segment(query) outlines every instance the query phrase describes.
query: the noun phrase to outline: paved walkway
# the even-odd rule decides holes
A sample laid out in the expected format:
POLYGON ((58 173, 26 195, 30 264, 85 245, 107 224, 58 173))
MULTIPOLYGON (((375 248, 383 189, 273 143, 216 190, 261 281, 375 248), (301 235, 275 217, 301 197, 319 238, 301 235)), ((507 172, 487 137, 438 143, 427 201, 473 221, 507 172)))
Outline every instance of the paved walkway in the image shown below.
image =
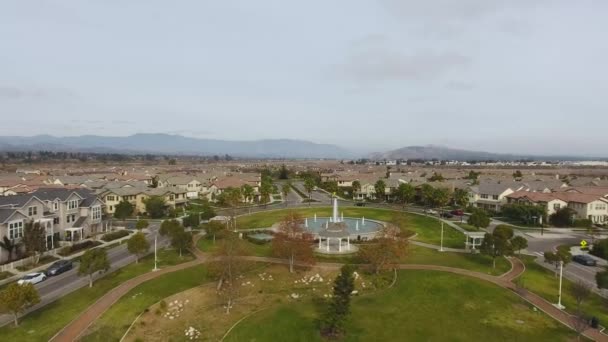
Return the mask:
MULTIPOLYGON (((72 342, 88 329, 91 324, 123 296, 133 288, 145 282, 163 275, 214 260, 199 251, 194 252, 197 259, 186 263, 166 268, 156 272, 151 272, 132 279, 118 286, 103 296, 78 317, 61 330, 58 334, 53 337, 50 341, 72 342)), ((518 258, 508 258, 512 266, 510 270, 501 276, 494 276, 474 271, 436 265, 404 264, 399 265, 398 269, 409 270, 430 270, 451 273, 475 278, 487 281, 506 289, 512 290, 517 295, 568 327, 572 327, 573 319, 569 314, 557 308, 536 294, 526 291, 515 292, 516 286, 512 281, 525 271, 525 266, 518 258)), ((282 259, 263 257, 249 256, 242 258, 250 261, 283 264, 288 264, 286 260, 282 259)), ((589 328, 583 335, 596 341, 608 341, 608 336, 601 333, 597 330, 589 328)), ((338 269, 343 265, 339 263, 318 263, 313 266, 330 269, 338 269)))

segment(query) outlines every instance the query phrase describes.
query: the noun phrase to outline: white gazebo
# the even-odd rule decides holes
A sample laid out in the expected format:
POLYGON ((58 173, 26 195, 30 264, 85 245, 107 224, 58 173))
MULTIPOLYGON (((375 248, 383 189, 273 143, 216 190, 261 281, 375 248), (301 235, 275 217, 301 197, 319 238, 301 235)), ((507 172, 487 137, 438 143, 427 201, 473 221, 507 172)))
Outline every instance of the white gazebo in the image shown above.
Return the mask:
POLYGON ((333 197, 333 211, 332 215, 326 223, 325 228, 318 232, 317 236, 319 241, 318 251, 322 253, 332 254, 349 253, 353 252, 357 250, 356 246, 351 246, 350 241, 350 232, 348 231, 347 226, 344 222, 343 216, 338 216, 338 207, 337 198, 333 197), (332 241, 337 242, 337 250, 332 250, 332 241), (343 241, 346 241, 345 249, 343 251, 343 241))
POLYGON ((465 234, 466 238, 465 245, 465 250, 476 251, 476 247, 480 246, 484 238, 485 234, 484 232, 466 232, 465 234))

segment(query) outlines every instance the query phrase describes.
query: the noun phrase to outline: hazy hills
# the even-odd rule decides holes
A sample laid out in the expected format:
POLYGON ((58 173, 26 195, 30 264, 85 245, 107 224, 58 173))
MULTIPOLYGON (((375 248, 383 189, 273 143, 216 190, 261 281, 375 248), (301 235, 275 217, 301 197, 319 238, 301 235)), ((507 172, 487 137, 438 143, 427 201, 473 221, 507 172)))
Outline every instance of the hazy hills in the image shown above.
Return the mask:
POLYGON ((237 157, 270 158, 345 158, 352 157, 353 153, 337 146, 326 144, 319 144, 307 141, 283 139, 244 141, 235 141, 193 138, 166 134, 136 134, 131 136, 119 137, 88 135, 69 137, 56 137, 48 135, 41 135, 29 137, 12 136, 6 137, 0 137, 0 150, 10 151, 35 150, 70 151, 109 153, 149 153, 195 155, 222 155, 227 154, 237 157))

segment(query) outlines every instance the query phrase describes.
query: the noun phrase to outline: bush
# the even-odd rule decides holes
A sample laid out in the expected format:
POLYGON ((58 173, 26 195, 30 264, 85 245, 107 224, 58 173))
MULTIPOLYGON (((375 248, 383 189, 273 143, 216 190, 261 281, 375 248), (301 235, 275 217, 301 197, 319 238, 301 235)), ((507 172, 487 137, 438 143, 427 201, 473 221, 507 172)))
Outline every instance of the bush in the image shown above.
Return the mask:
POLYGON ((608 239, 601 239, 603 240, 596 241, 591 250, 590 253, 591 254, 601 258, 606 259, 608 258, 608 239))
POLYGON ((57 253, 62 256, 67 256, 83 250, 88 249, 99 245, 102 243, 95 241, 88 240, 69 246, 64 247, 57 253))
POLYGON ((574 227, 579 228, 588 228, 592 226, 592 221, 588 219, 576 219, 574 222, 574 227))
POLYGON ((123 237, 127 236, 131 233, 127 230, 120 230, 116 231, 104 234, 101 239, 107 242, 122 238, 123 237))

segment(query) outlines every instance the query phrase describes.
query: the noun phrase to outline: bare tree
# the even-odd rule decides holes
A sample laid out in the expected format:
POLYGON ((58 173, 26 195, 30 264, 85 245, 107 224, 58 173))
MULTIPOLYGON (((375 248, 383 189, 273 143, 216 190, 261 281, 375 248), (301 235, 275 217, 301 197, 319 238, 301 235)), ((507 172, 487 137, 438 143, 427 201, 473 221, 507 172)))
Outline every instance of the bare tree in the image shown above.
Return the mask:
POLYGON ((371 243, 360 247, 359 254, 360 258, 369 264, 371 271, 376 274, 380 273, 380 271, 392 268, 407 252, 407 248, 408 244, 407 239, 402 238, 400 235, 400 229, 392 224, 389 224, 381 230, 375 240, 371 243))
POLYGON ((238 278, 243 274, 247 267, 247 263, 240 257, 246 255, 246 247, 243 242, 236 233, 226 231, 224 237, 220 242, 218 248, 214 254, 215 260, 211 266, 212 270, 216 275, 218 281, 217 290, 220 300, 222 301, 227 313, 228 314, 239 294, 239 289, 238 278))
POLYGON ((301 215, 296 212, 289 212, 283 219, 279 226, 279 230, 272 241, 272 251, 275 256, 288 259, 290 272, 294 273, 294 265, 296 261, 306 264, 314 264, 314 254, 312 246, 313 240, 312 235, 307 232, 303 227, 303 219, 301 215))
POLYGON ((579 311, 578 310, 575 314, 570 317, 570 322, 572 327, 577 333, 577 340, 580 340, 580 337, 583 333, 589 326, 588 322, 583 313, 579 311))
POLYGON ((577 306, 577 311, 581 311, 581 307, 582 303, 590 297, 592 292, 592 286, 587 283, 580 280, 575 282, 570 290, 572 295, 575 299, 577 306))

